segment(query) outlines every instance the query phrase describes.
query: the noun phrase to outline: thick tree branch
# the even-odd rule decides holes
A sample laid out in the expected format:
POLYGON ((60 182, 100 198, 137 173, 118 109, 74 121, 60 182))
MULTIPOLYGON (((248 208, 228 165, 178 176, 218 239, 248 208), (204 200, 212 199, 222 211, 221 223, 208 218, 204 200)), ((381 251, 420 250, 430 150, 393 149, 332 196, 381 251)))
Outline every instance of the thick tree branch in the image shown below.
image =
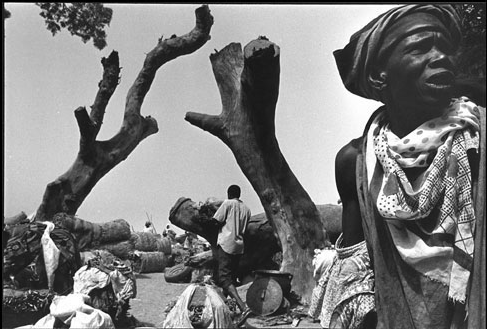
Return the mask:
POLYGON ((196 26, 191 32, 179 37, 173 37, 169 39, 160 40, 155 48, 147 54, 142 70, 128 93, 126 102, 126 115, 131 115, 128 111, 135 113, 140 113, 140 108, 146 94, 149 90, 155 76, 156 72, 163 64, 180 56, 192 53, 198 49, 207 42, 210 38, 209 32, 213 23, 213 18, 207 5, 204 5, 195 10, 196 18, 196 26))
POLYGON ((104 70, 102 79, 99 83, 99 89, 95 98, 94 104, 91 107, 90 117, 95 127, 94 136, 95 139, 102 125, 106 107, 119 82, 119 76, 120 72, 118 52, 112 51, 108 58, 102 58, 101 62, 104 70))
POLYGON ((94 144, 96 138, 97 130, 96 126, 91 119, 85 107, 80 107, 75 110, 75 117, 76 117, 80 133, 80 144, 79 155, 83 158, 88 158, 92 156, 95 149, 94 144))
POLYGON ((223 123, 219 116, 205 115, 200 113, 190 112, 186 112, 185 120, 198 127, 215 135, 219 135, 223 129, 223 123))
POLYGON ((142 140, 158 131, 157 121, 149 116, 143 117, 140 112, 143 100, 150 88, 158 68, 165 63, 179 56, 191 53, 203 46, 210 37, 209 33, 213 22, 208 6, 202 6, 196 10, 196 27, 189 33, 183 36, 159 41, 157 45, 147 56, 142 69, 127 95, 123 121, 120 131, 108 141, 97 141, 96 137, 101 127, 106 107, 118 84, 120 71, 118 53, 113 51, 108 58, 103 58, 102 62, 104 70, 97 94, 89 117, 84 108, 78 108, 75 113, 81 135, 80 142, 80 151, 71 168, 56 180, 48 185, 36 215, 36 220, 51 220, 52 216, 59 212, 64 212, 70 215, 74 215, 79 207, 98 181, 116 165, 127 158, 142 140))

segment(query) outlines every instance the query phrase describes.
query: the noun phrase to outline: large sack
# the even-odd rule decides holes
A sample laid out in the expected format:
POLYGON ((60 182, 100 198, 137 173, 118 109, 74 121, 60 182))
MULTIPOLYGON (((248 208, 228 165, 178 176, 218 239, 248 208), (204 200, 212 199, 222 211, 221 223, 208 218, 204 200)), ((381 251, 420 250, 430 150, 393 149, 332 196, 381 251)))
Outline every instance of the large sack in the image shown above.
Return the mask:
POLYGON ((196 284, 190 284, 181 295, 175 305, 167 316, 163 324, 163 328, 193 328, 197 327, 204 328, 235 328, 231 318, 231 314, 230 310, 216 290, 216 289, 209 285, 200 286, 196 284), (197 288, 202 288, 206 289, 206 297, 204 301, 204 306, 202 314, 196 319, 194 315, 197 305, 191 305, 192 298, 197 288))
POLYGON ((49 282, 55 292, 62 293, 71 289, 73 281, 72 277, 76 271, 80 266, 79 254, 75 240, 70 232, 63 228, 56 226, 44 236, 44 240, 48 248, 43 250, 41 239, 46 229, 46 225, 40 222, 35 222, 28 224, 17 225, 18 230, 17 234, 9 239, 4 250, 4 256, 3 273, 5 278, 16 277, 16 276, 34 272, 26 268, 33 264, 37 275, 35 288, 48 288, 48 278, 45 263, 49 269, 49 282), (47 252, 46 256, 43 251, 47 252), (55 272, 54 278, 52 273, 55 272))
POLYGON ((130 239, 131 240, 127 240, 113 243, 102 244, 97 247, 97 248, 101 250, 105 250, 109 252, 113 255, 123 260, 129 259, 131 255, 136 250, 135 248, 134 241, 130 239))
POLYGON ((170 239, 166 237, 161 237, 163 238, 158 238, 156 242, 157 247, 157 251, 161 252, 167 255, 171 255, 172 253, 172 248, 171 241, 170 239))
POLYGON ((75 237, 80 251, 84 251, 102 244, 111 244, 120 241, 129 240, 131 236, 131 231, 129 223, 123 219, 119 219, 100 224, 87 221, 65 213, 58 213, 53 216, 53 221, 54 223, 63 227, 72 233, 75 237))
POLYGON ((91 328, 116 329, 110 316, 102 311, 85 304, 85 303, 90 297, 82 294, 70 294, 66 296, 55 296, 50 306, 50 313, 46 317, 39 320, 32 328, 46 329, 47 328, 54 328, 54 323, 53 318, 56 318, 62 321, 71 328, 91 328))
POLYGON ((86 250, 90 248, 95 244, 100 242, 101 232, 101 228, 99 224, 94 223, 69 215, 65 213, 58 213, 53 216, 53 222, 57 225, 63 227, 74 235, 79 249, 81 251, 86 250))
POLYGON ((139 273, 152 273, 156 272, 160 273, 164 272, 165 269, 168 263, 169 259, 168 255, 167 255, 162 252, 155 251, 153 252, 147 252, 135 251, 135 254, 140 257, 140 266, 139 273))
POLYGON ((172 251, 170 238, 162 237, 159 235, 155 235, 151 233, 145 232, 136 232, 132 234, 132 240, 134 240, 136 250, 147 252, 152 252, 157 251, 162 252, 169 255, 172 251))
POLYGON ((131 230, 130 225, 126 220, 122 219, 118 219, 100 224, 101 230, 100 243, 106 243, 126 240, 130 239, 132 233, 131 230))

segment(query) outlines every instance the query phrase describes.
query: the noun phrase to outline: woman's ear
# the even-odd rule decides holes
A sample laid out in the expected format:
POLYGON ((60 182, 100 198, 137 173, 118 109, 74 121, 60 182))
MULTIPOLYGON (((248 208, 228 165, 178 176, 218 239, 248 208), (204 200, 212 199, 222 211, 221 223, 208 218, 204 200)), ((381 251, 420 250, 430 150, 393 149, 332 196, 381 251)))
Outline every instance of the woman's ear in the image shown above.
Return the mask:
POLYGON ((380 91, 384 89, 387 85, 387 73, 383 71, 377 70, 371 70, 368 77, 369 82, 373 88, 374 88, 380 91))

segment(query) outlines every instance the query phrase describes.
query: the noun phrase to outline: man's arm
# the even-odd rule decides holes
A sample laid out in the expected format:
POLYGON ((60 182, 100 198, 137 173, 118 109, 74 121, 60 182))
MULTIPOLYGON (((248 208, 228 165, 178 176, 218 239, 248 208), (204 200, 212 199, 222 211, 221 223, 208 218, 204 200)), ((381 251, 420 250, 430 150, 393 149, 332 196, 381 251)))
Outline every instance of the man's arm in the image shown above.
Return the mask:
POLYGON ((217 227, 218 229, 224 226, 226 221, 227 203, 224 201, 217 210, 214 214, 212 218, 210 219, 210 223, 217 227))
POLYGON ((364 232, 363 232, 361 216, 356 184, 356 162, 359 146, 362 138, 353 140, 342 148, 337 154, 335 161, 335 176, 337 189, 343 205, 342 216, 343 246, 345 247, 353 245, 364 240, 364 232))

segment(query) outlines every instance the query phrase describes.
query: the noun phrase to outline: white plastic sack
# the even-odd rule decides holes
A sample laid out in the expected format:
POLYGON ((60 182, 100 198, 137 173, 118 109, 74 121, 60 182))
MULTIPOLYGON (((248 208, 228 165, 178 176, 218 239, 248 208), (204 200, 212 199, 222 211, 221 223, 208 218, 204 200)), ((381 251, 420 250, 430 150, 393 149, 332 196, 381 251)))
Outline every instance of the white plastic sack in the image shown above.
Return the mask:
POLYGON ((111 318, 108 314, 98 309, 92 308, 91 311, 85 308, 84 312, 76 311, 75 315, 71 321, 70 328, 89 328, 98 329, 96 328, 105 329, 116 329, 111 318))
MULTIPOLYGON (((205 285, 206 291, 205 307, 202 316, 202 322, 206 324, 209 323, 207 328, 218 329, 235 328, 231 318, 231 314, 229 309, 217 292, 210 285, 205 285)), ((190 284, 181 295, 175 305, 167 316, 163 324, 163 328, 192 328, 188 307, 190 303, 196 287, 196 284, 190 284)))
POLYGON ((53 328, 54 321, 50 327, 49 324, 52 319, 57 318, 74 329, 85 328, 98 329, 116 329, 110 316, 102 311, 94 308, 84 303, 91 297, 83 294, 70 294, 66 296, 55 296, 50 306, 50 314, 42 319, 45 322, 40 322, 36 323, 35 327, 40 329, 53 328))
POLYGON ((336 255, 336 251, 332 249, 327 249, 319 250, 321 249, 316 249, 314 250, 315 254, 312 262, 314 269, 313 276, 315 280, 315 281, 319 281, 320 278, 323 273, 333 264, 333 260, 336 255))
POLYGON ((48 283, 48 288, 51 289, 53 288, 55 274, 54 273, 58 266, 59 260, 60 251, 55 244, 50 235, 55 226, 52 222, 42 222, 47 226, 41 238, 41 242, 42 246, 45 265, 46 272, 48 283))
POLYGON ((213 287, 206 285, 206 289, 207 297, 205 301, 205 308, 203 312, 203 319, 205 316, 205 312, 211 310, 211 313, 209 314, 213 320, 210 324, 208 328, 215 328, 213 329, 222 328, 235 328, 235 327, 232 321, 231 314, 230 310, 224 301, 213 287))
POLYGON ((195 284, 191 284, 186 288, 178 299, 176 303, 167 316, 163 324, 163 328, 193 328, 188 314, 188 306, 191 300, 191 298, 195 290, 196 286, 195 284))
POLYGON ((77 294, 81 293, 82 294, 88 295, 93 289, 98 288, 100 289, 106 287, 110 282, 110 276, 106 273, 94 267, 87 268, 89 267, 85 264, 77 271, 73 277, 74 282, 73 285, 73 293, 77 294))
POLYGON ((136 298, 136 288, 135 281, 127 276, 126 276, 116 269, 109 273, 109 277, 111 281, 112 287, 117 298, 117 300, 126 300, 130 298, 136 298))
POLYGON ((72 317, 75 315, 76 311, 82 311, 91 307, 85 304, 85 301, 89 300, 89 296, 82 294, 70 294, 66 296, 55 296, 52 301, 50 307, 50 314, 55 317, 58 318, 65 323, 68 324, 70 323, 72 317))

